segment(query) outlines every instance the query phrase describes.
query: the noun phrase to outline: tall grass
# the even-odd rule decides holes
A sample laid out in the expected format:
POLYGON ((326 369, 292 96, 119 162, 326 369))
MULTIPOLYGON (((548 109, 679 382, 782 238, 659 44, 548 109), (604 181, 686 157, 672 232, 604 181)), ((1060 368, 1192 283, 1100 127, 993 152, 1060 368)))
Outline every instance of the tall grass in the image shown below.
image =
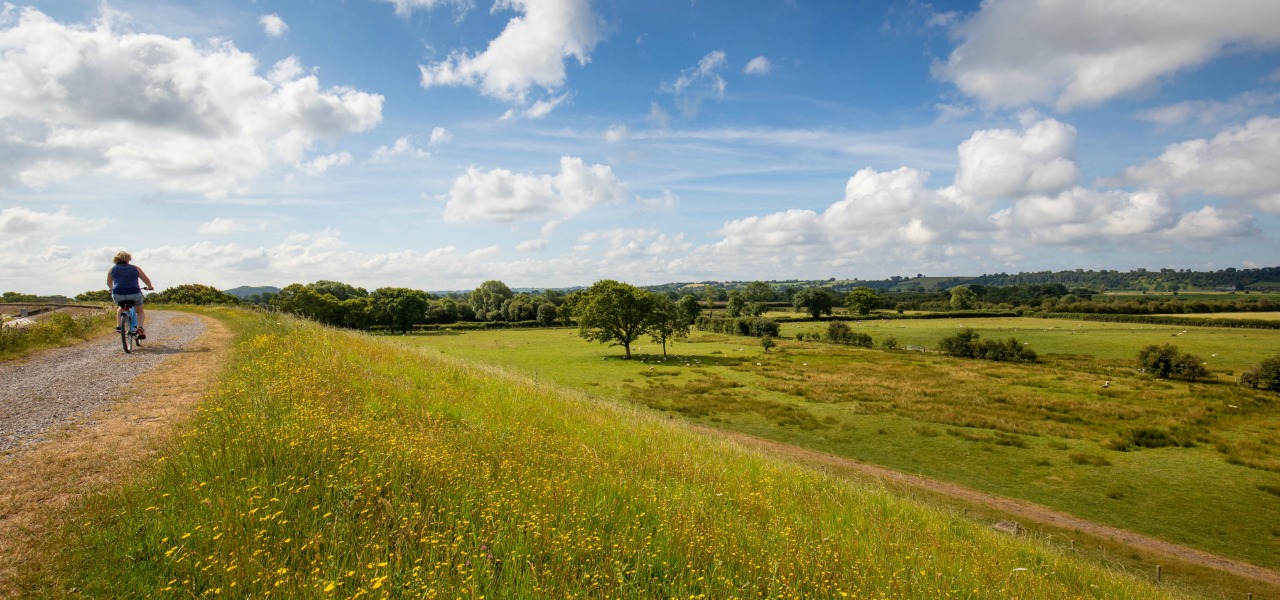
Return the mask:
POLYGON ((38 321, 33 325, 21 328, 11 327, 0 327, 0 360, 9 360, 26 355, 37 350, 68 345, 82 341, 106 332, 114 323, 114 313, 106 310, 100 313, 83 314, 74 316, 60 311, 38 321))
POLYGON ((993 532, 889 495, 881 489, 852 484, 751 454, 642 411, 476 366, 286 319, 240 317, 242 337, 226 377, 172 450, 138 483, 94 500, 51 548, 52 575, 30 582, 38 594, 113 597, 352 597, 655 598, 694 597, 1149 598, 1166 596, 1166 590, 1080 562, 1047 546, 993 532))

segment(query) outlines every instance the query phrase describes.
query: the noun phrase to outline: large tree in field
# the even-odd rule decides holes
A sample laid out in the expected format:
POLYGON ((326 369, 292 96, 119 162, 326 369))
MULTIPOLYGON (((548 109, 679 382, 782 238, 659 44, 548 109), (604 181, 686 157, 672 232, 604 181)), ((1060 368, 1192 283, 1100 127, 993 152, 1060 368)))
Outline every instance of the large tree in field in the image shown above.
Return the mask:
POLYGON ((850 311, 860 315, 866 315, 879 305, 881 299, 876 291, 867 287, 858 287, 846 294, 845 305, 850 311))
POLYGON ((654 294, 654 308, 649 331, 654 342, 662 345, 664 359, 667 355, 667 342, 676 339, 684 339, 688 337, 690 330, 690 322, 685 313, 677 303, 666 296, 654 294))
POLYGON ((793 297, 792 301, 794 308, 798 311, 808 312, 813 319, 818 319, 822 314, 831 315, 836 302, 835 298, 828 290, 821 288, 809 288, 796 293, 793 297))
POLYGON ((585 339, 624 347, 625 359, 631 359, 631 344, 650 329, 655 311, 655 298, 653 294, 630 285, 612 280, 602 280, 592 285, 575 305, 575 316, 579 324, 579 335, 585 339))

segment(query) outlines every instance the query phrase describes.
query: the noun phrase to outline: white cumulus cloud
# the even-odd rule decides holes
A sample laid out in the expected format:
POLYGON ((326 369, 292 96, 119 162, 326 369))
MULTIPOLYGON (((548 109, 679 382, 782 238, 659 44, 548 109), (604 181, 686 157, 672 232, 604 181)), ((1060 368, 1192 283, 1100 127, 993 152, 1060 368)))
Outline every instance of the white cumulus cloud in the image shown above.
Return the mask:
POLYGON ((1052 119, 1043 119, 1030 124, 1021 131, 1006 129, 983 130, 976 132, 959 146, 956 184, 963 192, 985 197, 1016 197, 1032 194, 1052 194, 1068 189, 1076 183, 1079 173, 1075 161, 1076 129, 1052 119))
POLYGON ((304 174, 310 176, 317 176, 323 174, 332 168, 351 164, 353 157, 349 152, 340 152, 318 157, 312 160, 297 165, 298 170, 304 174))
POLYGON ((500 0, 494 4, 494 10, 507 9, 521 13, 509 21, 502 33, 490 42, 485 51, 474 54, 456 51, 443 61, 428 65, 420 65, 421 85, 425 88, 440 85, 458 85, 476 87, 485 95, 509 102, 524 104, 530 89, 538 87, 552 92, 562 87, 567 79, 565 61, 571 58, 584 65, 589 61, 591 52, 602 37, 602 26, 587 0, 500 0))
POLYGON ((770 73, 771 69, 771 64, 768 58, 761 56, 757 56, 748 62, 744 69, 744 74, 755 75, 766 75, 770 73))
POLYGON ((384 162, 399 157, 406 157, 418 159, 426 159, 430 157, 430 153, 422 149, 415 146, 409 136, 402 136, 395 141, 391 146, 381 146, 373 152, 372 160, 376 162, 384 162))
POLYGON ((234 219, 222 218, 215 218, 199 225, 197 230, 199 234, 210 235, 220 235, 233 233, 242 229, 242 225, 234 219))
POLYGON ((1165 76, 1202 65, 1225 52, 1280 46, 1280 4, 1272 0, 1235 0, 1225 3, 1172 0, 1117 2, 1110 0, 986 0, 977 13, 953 28, 952 33, 961 43, 935 72, 938 77, 954 82, 962 91, 992 106, 1017 106, 1033 103, 1049 103, 1062 110, 1091 105, 1150 86, 1165 76))
POLYGON ((1254 219, 1251 215, 1210 206, 1205 206, 1199 210, 1182 215, 1175 226, 1165 232, 1165 237, 1174 242, 1198 242, 1208 240, 1235 239, 1247 237, 1255 233, 1254 219))
POLYGON ((1167 146, 1160 156, 1144 164, 1128 168, 1124 174, 1127 180, 1178 193, 1200 193, 1249 200, 1267 212, 1280 213, 1280 169, 1275 168, 1280 162, 1280 117, 1257 117, 1243 125, 1224 130, 1210 139, 1196 139, 1167 146))
POLYGON ((269 14, 260 16, 259 22, 263 27, 265 33, 272 37, 282 37, 288 30, 288 25, 277 14, 269 14))
POLYGON ((429 144, 433 146, 447 144, 452 141, 453 138, 451 132, 445 128, 441 127, 434 127, 430 135, 429 144))
POLYGON ((90 27, 62 24, 34 8, 24 8, 0 29, 0 153, 10 158, 0 168, 0 186, 7 180, 37 186, 91 171, 118 178, 149 181, 166 190, 194 191, 213 198, 244 191, 253 180, 276 167, 303 162, 316 140, 367 130, 381 121, 382 96, 344 87, 322 88, 314 74, 305 74, 295 59, 281 61, 267 78, 257 75, 257 60, 224 40, 198 45, 190 40, 117 31, 107 18, 90 27))
POLYGON ((1175 198, 1158 186, 1134 191, 1091 189, 1080 186, 1074 158, 1076 130, 1067 124, 1030 115, 1020 129, 978 130, 957 148, 958 168, 952 186, 929 187, 929 173, 905 166, 888 172, 865 167, 848 179, 843 197, 821 211, 794 209, 727 221, 715 234, 720 238, 682 262, 711 261, 725 269, 753 269, 776 273, 865 265, 875 268, 891 259, 921 265, 954 265, 956 260, 983 257, 1015 261, 1032 247, 1059 248, 1075 252, 1095 251, 1101 247, 1127 245, 1155 252, 1186 242, 1202 247, 1234 243, 1258 232, 1250 215, 1213 206, 1184 213, 1175 198))
POLYGON ((485 171, 472 167, 454 181, 444 211, 445 220, 452 222, 486 220, 507 222, 518 219, 572 216, 594 207, 619 202, 624 195, 625 187, 614 175, 608 165, 586 165, 581 158, 565 156, 560 159, 560 171, 554 175, 517 174, 505 169, 485 171))
POLYGON ((57 237, 77 224, 76 219, 65 209, 61 209, 56 212, 41 212, 22 207, 13 207, 0 210, 0 248, 24 245, 34 240, 57 237))

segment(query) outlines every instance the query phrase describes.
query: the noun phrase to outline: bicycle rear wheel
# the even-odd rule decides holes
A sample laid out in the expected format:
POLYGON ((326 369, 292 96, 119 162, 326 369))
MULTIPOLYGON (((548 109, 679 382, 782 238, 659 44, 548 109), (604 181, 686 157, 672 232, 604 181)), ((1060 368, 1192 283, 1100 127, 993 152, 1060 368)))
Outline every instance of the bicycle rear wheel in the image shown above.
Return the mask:
POLYGON ((130 319, 128 313, 126 312, 119 315, 118 320, 122 346, 125 352, 129 353, 133 350, 134 340, 130 332, 130 319))

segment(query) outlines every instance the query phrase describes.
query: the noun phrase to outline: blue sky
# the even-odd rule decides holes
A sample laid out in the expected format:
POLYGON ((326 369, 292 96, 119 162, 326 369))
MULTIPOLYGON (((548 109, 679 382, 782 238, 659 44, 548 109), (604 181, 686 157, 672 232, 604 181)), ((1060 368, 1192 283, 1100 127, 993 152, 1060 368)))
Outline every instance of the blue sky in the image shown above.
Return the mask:
POLYGON ((1270 0, 1113 2, 1102 0, 876 1, 368 0, 57 1, 2 5, 0 19, 0 290, 72 294, 101 287, 113 253, 126 248, 161 288, 188 282, 230 287, 335 279, 370 288, 469 289, 490 278, 518 287, 573 287, 609 277, 641 285, 677 281, 952 275, 1067 269, 1190 268, 1200 270, 1277 265, 1280 240, 1280 4, 1270 0))

